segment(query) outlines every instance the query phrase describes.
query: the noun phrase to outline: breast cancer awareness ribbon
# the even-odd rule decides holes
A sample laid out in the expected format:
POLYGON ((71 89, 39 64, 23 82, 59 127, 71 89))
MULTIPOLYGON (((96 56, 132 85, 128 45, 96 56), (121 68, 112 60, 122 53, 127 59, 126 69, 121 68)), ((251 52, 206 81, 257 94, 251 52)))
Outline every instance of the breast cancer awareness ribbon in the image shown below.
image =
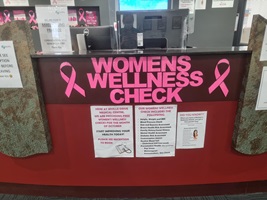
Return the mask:
POLYGON ((78 12, 79 14, 79 21, 82 21, 82 19, 85 23, 86 21, 86 20, 84 16, 84 11, 81 7, 78 12))
POLYGON ((225 78, 229 75, 230 71, 230 64, 228 60, 226 59, 221 59, 217 64, 215 70, 215 74, 214 72, 216 80, 211 86, 210 86, 208 90, 209 90, 209 94, 210 94, 218 87, 220 87, 225 97, 227 96, 229 91, 225 83, 224 82, 225 78), (224 73, 222 74, 220 74, 219 69, 218 70, 220 64, 222 64, 223 63, 228 65, 228 67, 224 73))
POLYGON ((53 3, 54 5, 57 4, 57 0, 53 0, 53 3))
POLYGON ((10 2, 11 1, 7 0, 5 2, 5 4, 10 4, 10 2))
POLYGON ((34 22, 32 23, 37 24, 37 22, 35 18, 35 14, 33 10, 31 10, 28 12, 29 18, 30 16, 29 23, 30 23, 34 22))
POLYGON ((10 12, 8 10, 4 10, 3 15, 4 13, 5 20, 4 18, 4 23, 11 22, 10 17, 10 12))
POLYGON ((76 77, 76 72, 72 65, 68 62, 63 62, 62 64, 61 62, 60 68, 60 72, 61 76, 66 83, 68 83, 67 87, 65 91, 66 96, 69 98, 71 94, 73 89, 74 89, 83 96, 85 97, 85 91, 79 86, 75 83, 76 77), (71 74, 69 78, 67 75, 66 76, 62 70, 64 67, 71 67, 71 74))

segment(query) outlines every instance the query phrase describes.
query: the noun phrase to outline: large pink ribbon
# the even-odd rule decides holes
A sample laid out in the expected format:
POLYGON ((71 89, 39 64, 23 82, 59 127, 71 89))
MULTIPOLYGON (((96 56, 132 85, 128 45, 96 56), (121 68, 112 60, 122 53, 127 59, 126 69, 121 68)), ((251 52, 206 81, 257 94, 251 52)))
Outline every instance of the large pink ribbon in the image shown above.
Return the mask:
POLYGON ((79 21, 82 21, 82 19, 85 23, 86 21, 86 20, 84 16, 84 14, 85 14, 83 9, 81 7, 78 12, 80 17, 79 16, 79 21))
POLYGON ((218 87, 220 87, 225 97, 227 96, 229 91, 225 83, 224 82, 225 78, 229 75, 230 71, 230 64, 228 60, 226 59, 221 59, 217 64, 215 70, 215 75, 216 81, 210 86, 208 90, 209 90, 209 94, 210 94, 218 87), (218 70, 220 64, 222 64, 223 63, 228 65, 228 67, 224 73, 222 74, 220 74, 219 69, 218 70))
POLYGON ((10 16, 10 12, 8 10, 4 10, 4 12, 3 13, 5 18, 4 23, 11 22, 10 16))
POLYGON ((60 68, 60 72, 61 76, 66 83, 68 83, 67 87, 65 91, 66 96, 69 97, 70 97, 71 94, 73 89, 74 89, 83 96, 85 97, 85 91, 79 86, 75 83, 76 77, 76 72, 72 65, 68 62, 63 62, 62 64, 61 62, 60 68), (66 76, 61 69, 65 67, 71 67, 71 73, 70 77, 66 76))
POLYGON ((37 24, 37 22, 35 18, 35 14, 33 10, 31 10, 28 12, 29 18, 30 16, 29 23, 30 23, 34 22, 32 23, 37 24))

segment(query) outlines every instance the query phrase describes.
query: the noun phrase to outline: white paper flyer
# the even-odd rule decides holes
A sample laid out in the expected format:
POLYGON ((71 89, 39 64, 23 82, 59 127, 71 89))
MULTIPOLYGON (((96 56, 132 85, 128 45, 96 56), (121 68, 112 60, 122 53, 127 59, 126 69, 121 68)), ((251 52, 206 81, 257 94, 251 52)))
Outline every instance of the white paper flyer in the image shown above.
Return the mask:
POLYGON ((203 148, 204 146, 205 135, 206 129, 206 125, 207 111, 203 111, 199 112, 178 112, 178 117, 177 122, 178 120, 177 127, 177 137, 176 148, 179 149, 186 149, 203 148))
POLYGON ((94 144, 95 157, 107 158, 110 157, 134 157, 133 126, 133 117, 132 106, 91 106, 91 114, 93 134, 94 144))
POLYGON ((262 70, 261 82, 260 85, 258 95, 256 106, 256 110, 267 110, 267 91, 266 93, 267 89, 267 66, 264 66, 262 70))
POLYGON ((260 61, 267 61, 267 26, 266 24, 264 38, 263 40, 261 52, 260 59, 260 61))
POLYGON ((135 122, 136 144, 136 157, 166 157, 175 156, 175 145, 176 123, 177 109, 177 105, 139 105, 135 107, 135 122))
POLYGON ((14 48, 13 41, 0 41, 0 88, 23 88, 19 70, 15 53, 14 48))

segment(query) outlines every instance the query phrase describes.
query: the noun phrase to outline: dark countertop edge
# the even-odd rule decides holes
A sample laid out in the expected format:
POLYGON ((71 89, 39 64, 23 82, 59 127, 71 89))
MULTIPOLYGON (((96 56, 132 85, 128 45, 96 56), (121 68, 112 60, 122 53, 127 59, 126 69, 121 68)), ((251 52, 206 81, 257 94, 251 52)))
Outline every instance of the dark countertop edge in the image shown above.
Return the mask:
POLYGON ((129 56, 133 55, 138 56, 164 55, 170 56, 173 55, 194 55, 221 54, 251 54, 252 51, 248 50, 247 51, 247 47, 232 47, 227 48, 197 48, 179 49, 157 50, 153 49, 149 50, 124 50, 118 51, 114 50, 114 51, 110 50, 104 51, 96 51, 86 52, 79 54, 79 52, 67 53, 44 54, 32 54, 31 57, 34 58, 50 58, 65 57, 69 57, 76 58, 74 57, 84 58, 89 57, 110 56, 129 56))

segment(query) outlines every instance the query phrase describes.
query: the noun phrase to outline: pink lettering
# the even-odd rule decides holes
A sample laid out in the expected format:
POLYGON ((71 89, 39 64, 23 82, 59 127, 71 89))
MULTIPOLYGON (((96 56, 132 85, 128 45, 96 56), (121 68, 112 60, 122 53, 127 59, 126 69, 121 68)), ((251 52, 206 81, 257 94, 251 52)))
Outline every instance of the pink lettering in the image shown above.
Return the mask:
POLYGON ((153 85, 153 84, 157 87, 162 87, 162 74, 163 73, 159 72, 156 74, 156 78, 155 75, 152 73, 147 73, 147 87, 151 88, 153 85))
POLYGON ((112 62, 113 58, 111 57, 108 58, 108 63, 105 58, 102 57, 98 59, 100 60, 97 63, 97 58, 91 58, 92 63, 96 73, 101 73, 103 67, 104 67, 104 71, 108 73, 110 73, 112 68, 112 62))
POLYGON ((122 88, 122 84, 121 75, 120 73, 110 73, 109 76, 109 88, 122 88))
POLYGON ((177 74, 176 77, 178 81, 177 83, 176 81, 176 86, 179 87, 187 87, 189 84, 189 79, 187 77, 189 76, 188 72, 181 72, 177 74))
POLYGON ((200 71, 195 71, 190 74, 190 79, 191 77, 192 81, 190 81, 190 85, 193 87, 197 87, 201 85, 202 85, 203 81, 203 78, 200 76, 203 76, 203 73, 200 71))
POLYGON ((131 93, 130 94, 130 89, 125 89, 124 94, 125 92, 125 103, 130 103, 131 99, 133 99, 133 102, 139 102, 139 89, 134 89, 133 91, 135 92, 131 93))
POLYGON ((91 88, 95 89, 97 86, 97 82, 101 88, 107 88, 107 73, 99 74, 95 74, 95 76, 94 76, 90 73, 88 73, 87 76, 89 82, 90 88, 91 88))
POLYGON ((113 64, 113 68, 116 72, 120 73, 124 73, 128 71, 129 65, 128 67, 128 62, 127 58, 123 57, 117 57, 115 58, 114 59, 113 64))
POLYGON ((168 58, 169 57, 163 56, 162 59, 162 65, 161 63, 162 67, 162 72, 168 71, 167 70, 167 66, 169 70, 173 72, 177 71, 176 70, 176 61, 177 57, 176 56, 172 56, 171 62, 168 58))
POLYGON ((124 94, 123 90, 119 89, 115 89, 111 91, 110 95, 110 99, 113 103, 118 104, 120 104, 124 102, 124 98, 122 97, 120 97, 124 94))
POLYGON ((160 66, 160 56, 150 56, 152 57, 148 57, 148 72, 159 72, 161 71, 160 66))
POLYGON ((164 72, 163 75, 163 80, 162 78, 163 83, 163 87, 175 87, 175 77, 176 73, 174 72, 164 72))
POLYGON ((151 95, 152 88, 143 88, 145 89, 141 89, 140 92, 140 102, 145 103, 150 103, 152 102, 151 95))
POLYGON ((191 58, 188 56, 180 56, 177 61, 179 65, 180 65, 182 66, 177 66, 177 70, 183 72, 181 71, 185 72, 189 70, 190 70, 191 66, 190 62, 187 61, 191 61, 191 58), (185 67, 182 67, 183 66, 185 67))
POLYGON ((167 88, 167 102, 172 102, 173 98, 174 100, 175 98, 176 102, 182 102, 182 98, 181 100, 179 93, 180 92, 182 88, 175 88, 173 91, 173 88, 167 88))
POLYGON ((138 62, 136 57, 129 57, 129 72, 147 72, 147 66, 146 57, 141 57, 139 58, 139 62, 138 62))
POLYGON ((156 88, 158 89, 153 90, 152 95, 152 99, 153 99, 155 103, 162 103, 166 101, 166 97, 162 95, 167 92, 164 90, 166 89, 160 88, 156 88), (160 96, 159 93, 161 93, 161 98, 158 96, 160 96))

